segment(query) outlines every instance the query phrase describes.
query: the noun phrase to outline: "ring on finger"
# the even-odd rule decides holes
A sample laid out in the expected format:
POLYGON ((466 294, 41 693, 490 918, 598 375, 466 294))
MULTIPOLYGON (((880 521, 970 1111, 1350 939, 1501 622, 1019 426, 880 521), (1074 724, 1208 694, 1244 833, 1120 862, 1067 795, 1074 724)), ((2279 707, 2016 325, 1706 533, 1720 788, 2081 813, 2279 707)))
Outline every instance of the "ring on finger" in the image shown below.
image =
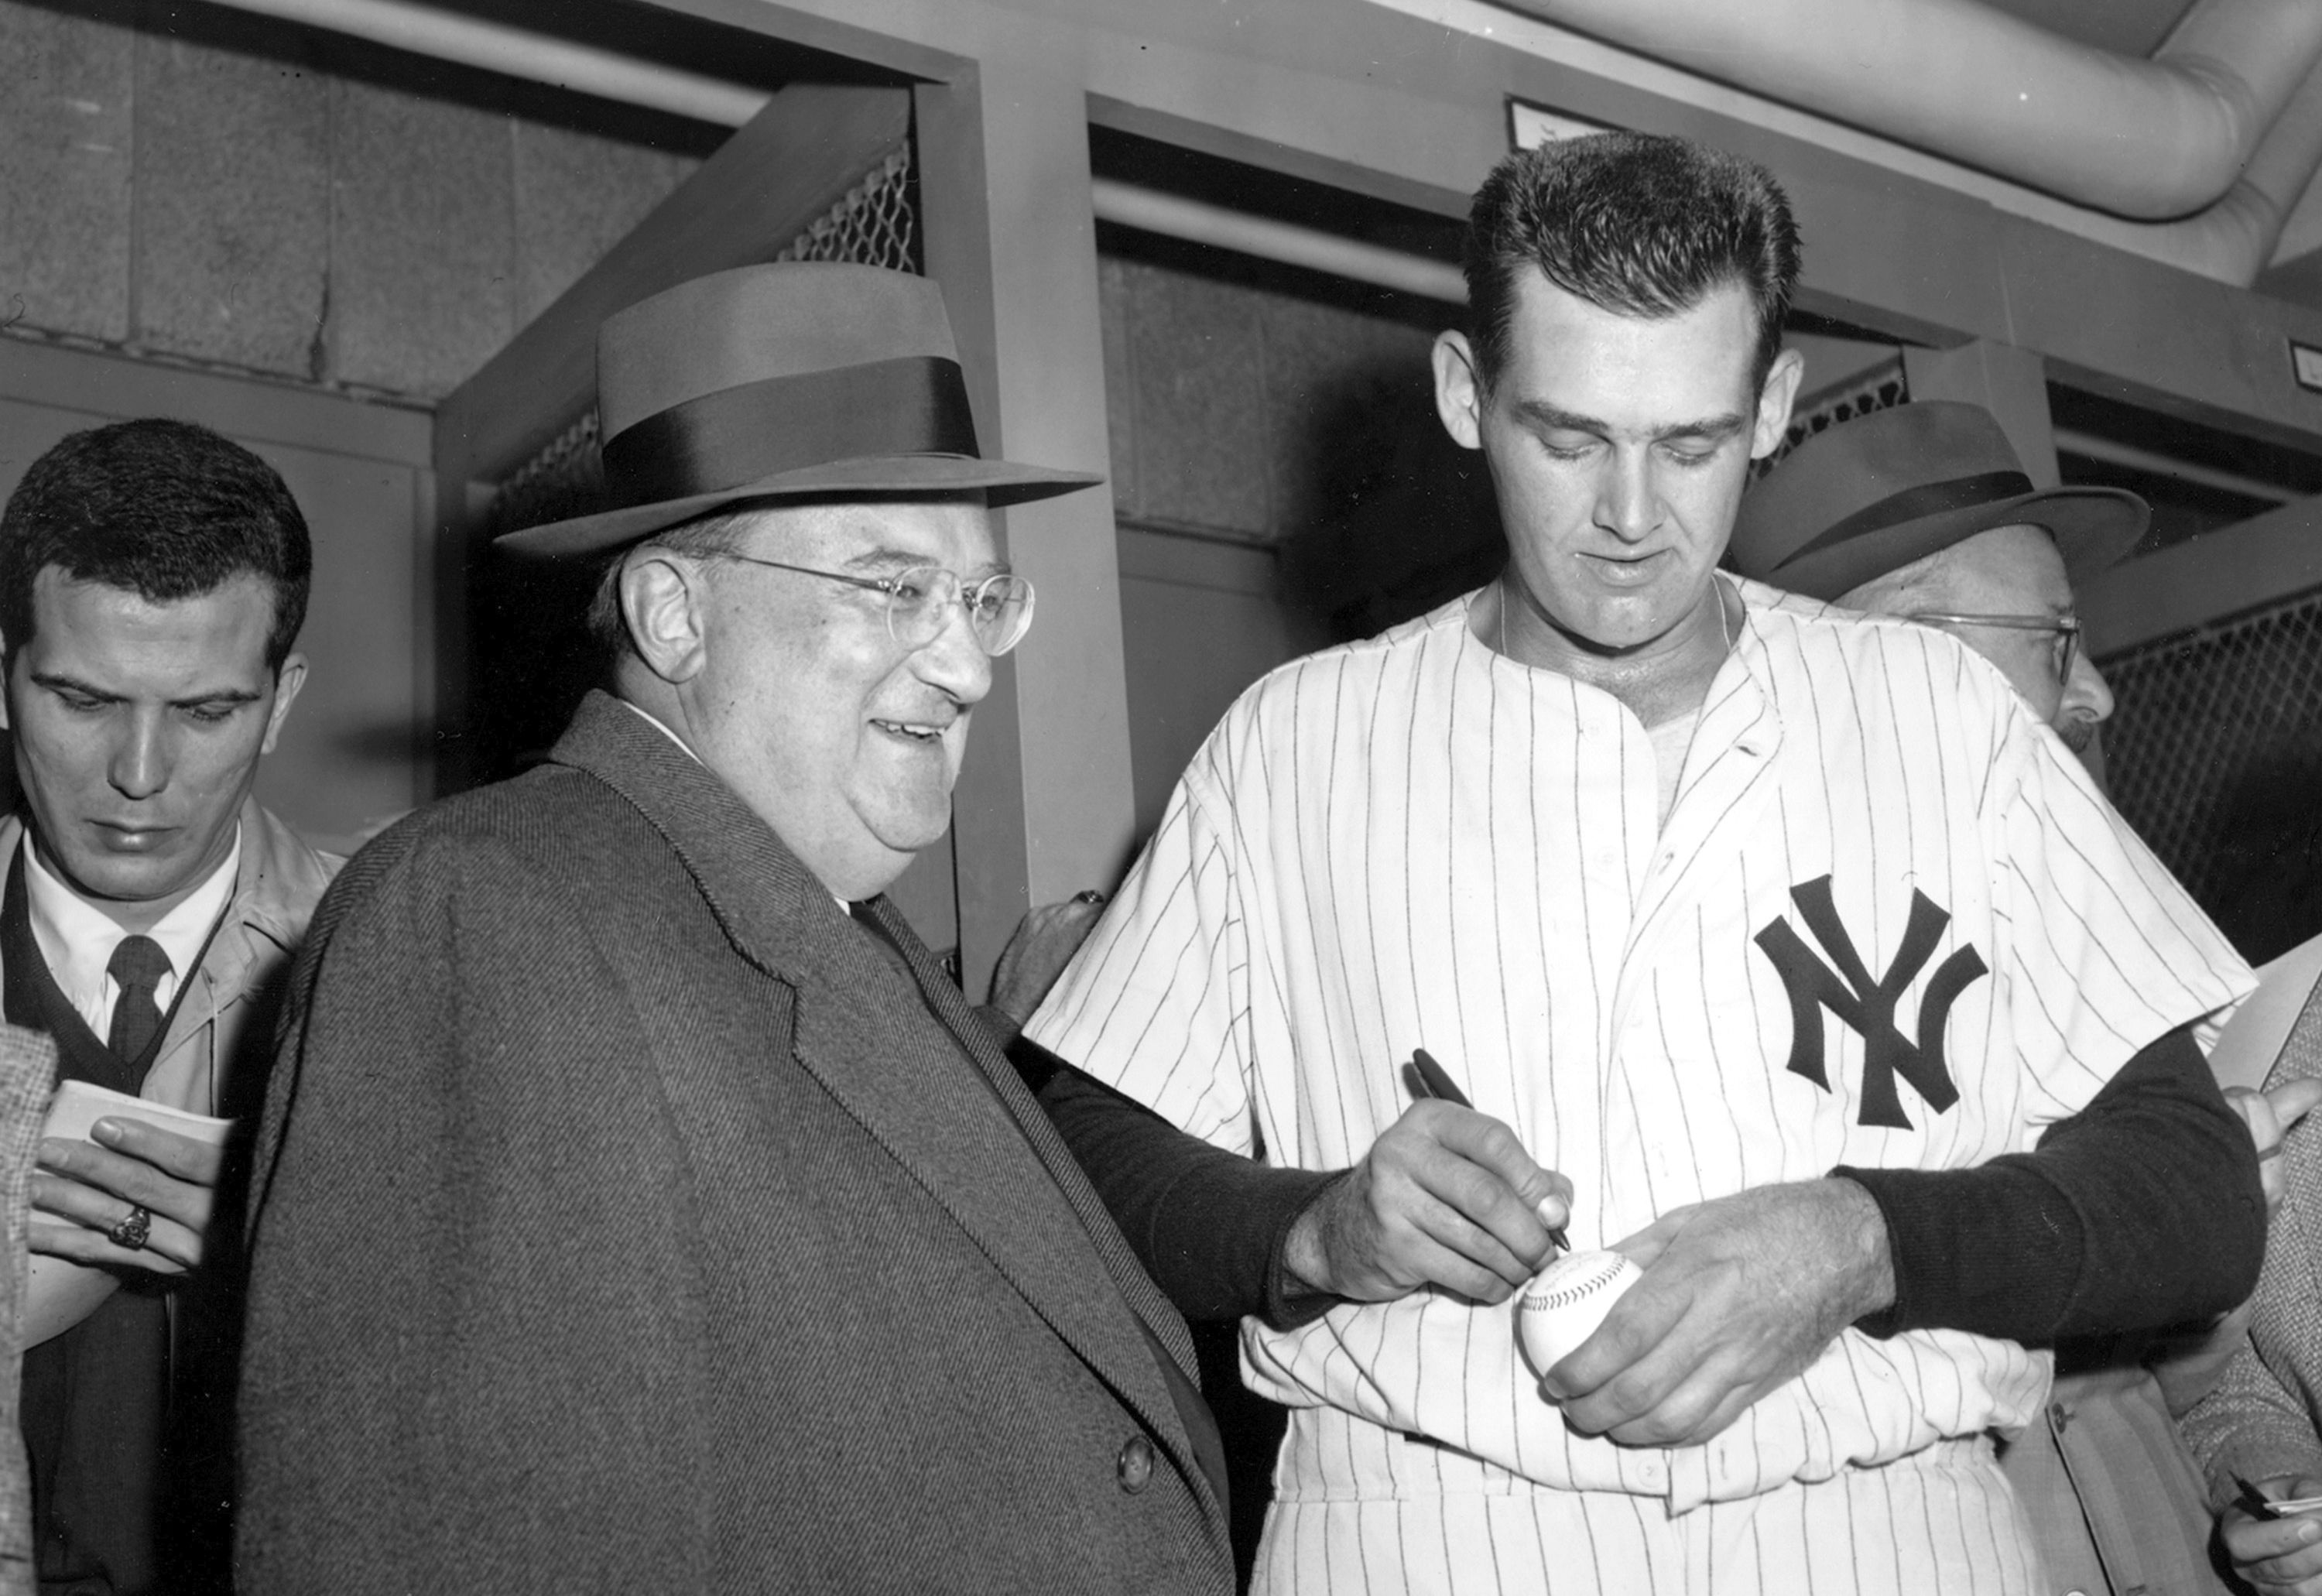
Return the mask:
POLYGON ((106 1239, 114 1245, 133 1251, 143 1249, 150 1235, 151 1214, 145 1207, 133 1205, 128 1213, 106 1232, 106 1239))

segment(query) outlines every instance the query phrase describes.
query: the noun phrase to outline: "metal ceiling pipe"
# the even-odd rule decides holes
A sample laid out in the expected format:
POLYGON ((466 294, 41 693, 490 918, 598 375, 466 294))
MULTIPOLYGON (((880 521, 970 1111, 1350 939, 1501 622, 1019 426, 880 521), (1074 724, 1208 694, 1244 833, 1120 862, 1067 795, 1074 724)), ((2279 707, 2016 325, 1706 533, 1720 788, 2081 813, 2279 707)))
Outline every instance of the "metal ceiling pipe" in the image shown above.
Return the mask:
POLYGON ((233 8, 367 40, 389 47, 719 125, 738 126, 751 120, 771 97, 768 92, 534 32, 400 0, 217 0, 233 8))
POLYGON ((2193 214, 2226 196, 2292 95, 2322 59, 2322 6, 2312 0, 2199 0, 2150 60, 2088 47, 1973 0, 1496 0, 1511 9, 1641 52, 1687 70, 1835 118, 2086 206, 2137 220, 2168 220, 2193 214))
POLYGON ((2064 427, 2053 429, 2054 444, 2059 452, 2168 477, 2272 505, 2285 504, 2306 496, 2296 489, 2275 482, 2178 459, 2146 448, 2064 427))
POLYGON ((1463 274, 1458 267, 1424 257, 1100 177, 1092 181, 1093 209, 1100 220, 1462 306, 1467 297, 1463 274))

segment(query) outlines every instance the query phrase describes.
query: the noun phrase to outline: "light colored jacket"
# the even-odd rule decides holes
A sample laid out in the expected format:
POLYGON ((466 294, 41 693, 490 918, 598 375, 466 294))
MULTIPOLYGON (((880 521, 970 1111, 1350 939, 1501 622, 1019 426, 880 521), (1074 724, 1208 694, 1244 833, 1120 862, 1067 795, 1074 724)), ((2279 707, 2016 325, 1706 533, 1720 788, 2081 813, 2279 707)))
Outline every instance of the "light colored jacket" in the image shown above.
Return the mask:
MULTIPOLYGON (((344 859, 312 848, 253 798, 245 799, 239 817, 242 830, 237 877, 225 917, 173 1014, 161 1050, 149 1071, 140 1094, 147 1099, 204 1114, 223 1115, 233 1073, 241 1066, 263 1070, 272 1044, 272 1021, 288 968, 318 899, 344 859)), ((12 867, 23 834, 23 820, 14 815, 0 822, 0 868, 12 867)))

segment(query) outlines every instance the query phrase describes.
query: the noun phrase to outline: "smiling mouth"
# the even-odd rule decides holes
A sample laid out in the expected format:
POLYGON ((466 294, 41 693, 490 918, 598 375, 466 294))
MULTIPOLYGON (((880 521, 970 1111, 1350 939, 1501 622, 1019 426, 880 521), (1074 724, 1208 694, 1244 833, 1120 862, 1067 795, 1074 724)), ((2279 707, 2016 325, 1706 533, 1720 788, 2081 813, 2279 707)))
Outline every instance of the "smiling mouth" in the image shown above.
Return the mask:
POLYGON ((947 727, 927 723, 910 723, 873 718, 872 724, 884 732, 908 741, 926 744, 939 743, 947 727))

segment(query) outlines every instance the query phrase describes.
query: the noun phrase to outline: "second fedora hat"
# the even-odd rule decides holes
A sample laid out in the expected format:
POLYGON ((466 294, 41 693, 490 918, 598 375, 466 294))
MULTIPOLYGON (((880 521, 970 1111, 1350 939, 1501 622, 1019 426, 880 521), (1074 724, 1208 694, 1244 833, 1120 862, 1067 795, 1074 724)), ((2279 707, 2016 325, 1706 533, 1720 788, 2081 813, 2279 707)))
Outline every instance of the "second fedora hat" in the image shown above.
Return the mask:
POLYGON ((2151 512, 2143 499, 2125 490, 2095 486, 2035 489, 1997 420, 1980 406, 1950 400, 1903 404, 1841 424, 1806 439, 1743 497, 1727 555, 1733 568, 1744 576, 1811 597, 1832 600, 1860 584, 1986 530, 2011 524, 2040 525, 2052 534, 2074 585, 2121 558, 2144 533, 2151 512))

